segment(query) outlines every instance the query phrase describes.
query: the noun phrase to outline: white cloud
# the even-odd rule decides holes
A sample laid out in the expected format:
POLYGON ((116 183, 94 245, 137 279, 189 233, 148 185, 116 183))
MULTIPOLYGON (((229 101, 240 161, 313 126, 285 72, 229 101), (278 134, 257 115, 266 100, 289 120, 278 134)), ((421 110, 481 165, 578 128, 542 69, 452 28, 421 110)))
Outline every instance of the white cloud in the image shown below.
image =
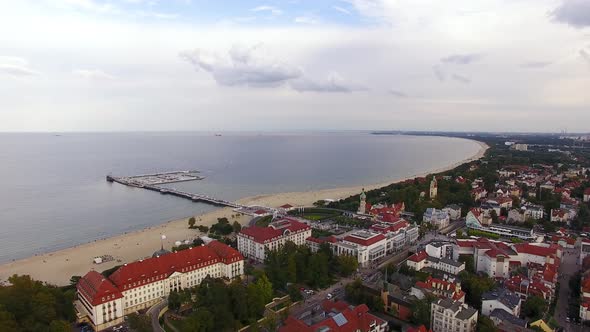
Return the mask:
POLYGON ((392 95, 399 98, 407 98, 408 96, 407 94, 401 91, 394 89, 389 89, 388 92, 392 95))
POLYGON ((338 6, 333 6, 332 8, 337 11, 344 14, 349 15, 351 14, 351 11, 345 8, 338 6))
POLYGON ((473 53, 475 54, 456 54, 450 55, 441 59, 441 62, 450 64, 465 65, 470 64, 480 59, 481 59, 482 55, 481 54, 477 54, 473 53))
POLYGON ((464 84, 468 84, 471 83, 471 79, 468 78, 458 74, 453 74, 451 77, 452 79, 456 81, 464 84))
POLYGON ((367 90, 366 87, 346 81, 338 73, 331 73, 326 80, 320 80, 307 78, 305 77, 290 81, 290 84, 292 88, 300 92, 342 92, 346 93, 350 92, 367 90))
POLYGON ((311 25, 318 24, 321 22, 317 18, 309 16, 299 16, 294 19, 295 24, 296 23, 301 24, 309 24, 311 25))
POLYGON ((121 13, 120 8, 110 3, 100 3, 96 1, 92 0, 46 0, 50 3, 58 7, 73 9, 77 10, 81 10, 103 14, 117 14, 121 13))
POLYGON ((278 15, 282 15, 283 11, 280 9, 276 7, 267 5, 260 5, 262 6, 258 6, 251 9, 251 11, 256 12, 268 12, 273 15, 278 16, 278 15))
POLYGON ((590 27, 590 1, 586 0, 562 0, 562 3, 550 14, 555 21, 573 26, 573 27, 578 28, 590 27))
POLYGON ((27 61, 23 58, 19 57, 7 56, 0 56, 0 74, 6 75, 14 77, 31 76, 35 76, 40 75, 40 73, 30 68, 27 61))
POLYGON ((302 75, 302 71, 298 68, 289 65, 276 59, 264 56, 258 46, 250 47, 245 47, 233 46, 225 55, 213 53, 200 49, 196 49, 192 51, 185 51, 180 54, 182 58, 192 63, 195 67, 203 70, 209 73, 218 84, 228 86, 269 87, 279 86, 291 79, 298 78, 302 75))
POLYGON ((104 80, 115 80, 116 78, 112 75, 108 74, 101 70, 97 69, 78 69, 73 71, 73 74, 80 77, 91 80, 99 81, 104 80))

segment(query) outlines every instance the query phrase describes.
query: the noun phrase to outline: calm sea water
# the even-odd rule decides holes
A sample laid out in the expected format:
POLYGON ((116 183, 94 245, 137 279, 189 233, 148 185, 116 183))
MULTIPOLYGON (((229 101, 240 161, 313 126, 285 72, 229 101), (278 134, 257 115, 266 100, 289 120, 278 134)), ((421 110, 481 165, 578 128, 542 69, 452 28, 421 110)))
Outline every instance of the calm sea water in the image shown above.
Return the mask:
POLYGON ((242 133, 225 134, 220 137, 203 133, 157 133, 47 134, 0 134, 0 244, 0 262, 26 257, 36 253, 51 251, 158 224, 171 220, 212 210, 211 206, 144 190, 105 182, 106 174, 127 175, 176 170, 201 170, 206 180, 173 184, 178 188, 230 200, 257 194, 319 189, 375 183, 428 171, 449 165, 476 153, 479 147, 475 142, 452 138, 401 136, 378 136, 357 132, 349 133, 246 134, 242 133))

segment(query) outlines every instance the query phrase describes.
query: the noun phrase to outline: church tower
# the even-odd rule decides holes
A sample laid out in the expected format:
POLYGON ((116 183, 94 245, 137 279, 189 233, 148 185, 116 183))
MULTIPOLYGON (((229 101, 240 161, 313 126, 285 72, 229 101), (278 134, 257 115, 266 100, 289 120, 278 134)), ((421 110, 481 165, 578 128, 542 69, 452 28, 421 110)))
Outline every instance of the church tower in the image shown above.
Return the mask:
POLYGON ((363 187, 361 194, 360 195, 360 203, 358 211, 359 214, 365 214, 366 212, 366 194, 363 187))
POLYGON ((436 176, 433 176, 433 178, 430 184, 430 196, 429 194, 430 199, 435 199, 437 195, 437 189, 438 191, 437 184, 436 176))

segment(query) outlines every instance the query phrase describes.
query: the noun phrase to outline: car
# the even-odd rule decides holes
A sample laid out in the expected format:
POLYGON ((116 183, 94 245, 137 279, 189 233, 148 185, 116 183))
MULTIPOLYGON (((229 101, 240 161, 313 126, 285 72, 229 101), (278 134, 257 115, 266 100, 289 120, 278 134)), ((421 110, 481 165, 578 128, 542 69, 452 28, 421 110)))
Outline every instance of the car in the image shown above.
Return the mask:
POLYGON ((330 300, 332 297, 333 297, 331 293, 328 293, 326 297, 326 299, 330 300))

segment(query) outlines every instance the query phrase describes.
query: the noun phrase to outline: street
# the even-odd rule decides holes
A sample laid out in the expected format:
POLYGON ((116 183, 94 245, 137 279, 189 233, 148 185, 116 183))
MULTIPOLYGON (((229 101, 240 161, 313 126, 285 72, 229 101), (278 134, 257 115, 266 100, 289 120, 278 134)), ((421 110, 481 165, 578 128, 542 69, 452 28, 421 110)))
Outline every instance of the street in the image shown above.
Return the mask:
POLYGON ((579 248, 577 243, 575 249, 564 249, 563 252, 561 264, 559 272, 559 284, 560 282, 559 296, 554 316, 560 326, 564 328, 564 331, 571 332, 579 332, 583 331, 583 326, 570 322, 566 320, 568 313, 568 302, 570 297, 569 280, 581 267, 577 264, 579 257, 579 248))

